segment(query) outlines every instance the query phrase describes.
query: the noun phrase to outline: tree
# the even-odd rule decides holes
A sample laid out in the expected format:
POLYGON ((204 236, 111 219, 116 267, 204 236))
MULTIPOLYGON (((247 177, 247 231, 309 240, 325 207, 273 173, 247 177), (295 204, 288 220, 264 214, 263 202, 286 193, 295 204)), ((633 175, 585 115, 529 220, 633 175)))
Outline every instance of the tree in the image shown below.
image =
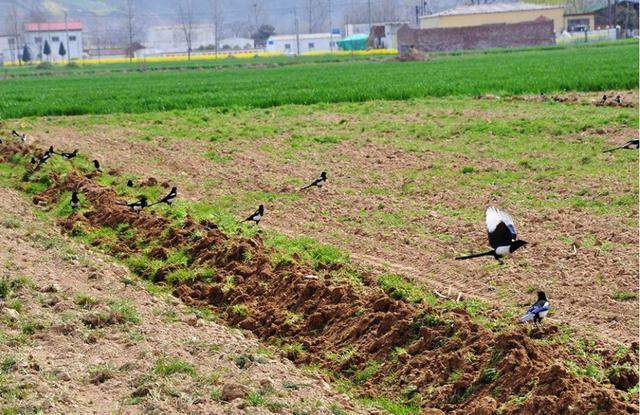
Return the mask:
POLYGON ((251 37, 255 43, 255 47, 266 47, 266 42, 268 38, 275 34, 275 29, 273 26, 266 24, 262 24, 258 29, 251 37))
POLYGON ((316 33, 324 30, 327 26, 329 18, 330 6, 329 2, 332 0, 307 0, 306 8, 307 28, 308 33, 316 33))
POLYGON ((194 21, 194 15, 193 0, 180 0, 178 3, 178 15, 181 27, 184 35, 187 48, 188 60, 192 59, 191 58, 192 46, 192 40, 194 21))
POLYGON ((22 63, 19 44, 21 43, 21 19, 17 8, 15 4, 12 4, 7 15, 5 20, 5 24, 8 29, 8 33, 13 39, 13 43, 11 43, 11 39, 9 40, 9 44, 11 52, 11 60, 17 60, 20 65, 22 63))
POLYGON ((27 63, 31 61, 31 54, 29 49, 27 45, 25 44, 23 49, 22 56, 22 61, 26 62, 27 63))
POLYGON ((45 39, 44 48, 43 46, 43 51, 42 53, 47 56, 47 60, 48 59, 50 58, 51 50, 50 46, 47 39, 45 39))
POLYGON ((67 52, 66 50, 63 42, 60 42, 58 53, 61 57, 63 57, 65 56, 67 52))
POLYGON ((264 5, 263 0, 249 0, 248 11, 249 25, 252 31, 257 32, 260 26, 258 22, 265 21, 264 14, 264 5))
POLYGON ((210 6, 212 18, 214 26, 214 30, 215 48, 217 54, 219 48, 219 44, 220 30, 222 26, 224 18, 224 14, 222 8, 222 0, 210 0, 210 6))
MULTIPOLYGON (((126 19, 125 23, 128 36, 128 46, 127 50, 131 51, 134 40, 135 20, 135 5, 134 0, 125 0, 125 11, 126 19)), ((133 58, 133 53, 129 53, 129 61, 131 62, 133 58)))

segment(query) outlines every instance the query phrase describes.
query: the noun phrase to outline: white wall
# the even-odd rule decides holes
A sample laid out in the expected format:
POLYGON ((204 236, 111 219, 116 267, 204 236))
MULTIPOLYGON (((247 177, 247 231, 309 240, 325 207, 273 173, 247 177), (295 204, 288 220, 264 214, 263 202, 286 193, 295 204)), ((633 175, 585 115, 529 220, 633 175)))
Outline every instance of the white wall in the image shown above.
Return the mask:
POLYGON ((266 51, 271 52, 290 54, 303 54, 308 52, 331 51, 331 44, 333 41, 333 50, 337 50, 337 45, 334 43, 341 38, 338 34, 332 37, 328 34, 320 34, 316 35, 310 34, 304 34, 299 37, 300 51, 297 50, 297 41, 295 35, 279 36, 271 37, 267 40, 266 51))
POLYGON ((17 48, 18 48, 16 40, 14 36, 0 36, 0 53, 2 56, 0 59, 3 62, 7 62, 16 61, 18 56, 20 52, 17 48))
MULTIPOLYGON (((69 30, 69 40, 67 46, 67 36, 66 31, 57 31, 27 32, 24 34, 25 42, 30 49, 32 61, 39 61, 41 54, 44 62, 48 59, 54 62, 64 60, 68 58, 75 59, 82 59, 83 44, 82 31, 76 30, 69 30), (51 53, 48 58, 42 54, 44 45, 46 39, 51 47, 51 53), (64 45, 67 53, 63 58, 58 53, 61 41, 64 45)), ((19 49, 21 54, 24 46, 20 44, 19 49)))
MULTIPOLYGON (((165 53, 187 52, 187 43, 185 39, 185 34, 181 25, 175 25, 173 26, 157 26, 151 27, 147 30, 145 40, 142 44, 147 48, 161 51, 165 53)), ((193 25, 192 31, 191 48, 195 50, 202 46, 203 47, 215 44, 215 26, 210 24, 193 25)))

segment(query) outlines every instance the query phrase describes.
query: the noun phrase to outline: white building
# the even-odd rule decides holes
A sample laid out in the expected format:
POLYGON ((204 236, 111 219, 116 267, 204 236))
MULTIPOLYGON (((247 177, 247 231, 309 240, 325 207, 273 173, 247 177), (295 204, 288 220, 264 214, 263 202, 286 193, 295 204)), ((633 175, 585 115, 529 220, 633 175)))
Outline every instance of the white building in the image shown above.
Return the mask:
MULTIPOLYGON (((185 33, 182 25, 172 25, 170 26, 155 26, 148 29, 143 43, 149 53, 157 54, 168 53, 184 53, 188 50, 185 33)), ((211 24, 193 24, 191 32, 191 47, 192 51, 202 48, 213 47, 215 44, 215 26, 211 24)))
POLYGON ((328 33, 315 33, 313 34, 300 34, 298 38, 295 34, 291 35, 278 35, 272 36, 267 40, 266 49, 267 52, 275 52, 284 53, 292 55, 297 55, 309 52, 328 51, 337 50, 336 41, 340 39, 339 35, 328 33), (298 49, 299 42, 299 51, 298 49))
POLYGON ((254 48, 254 40, 249 38, 234 37, 223 39, 219 41, 219 46, 221 50, 245 50, 254 48))
MULTIPOLYGON (((59 61, 69 59, 81 59, 83 50, 82 23, 77 21, 70 21, 66 23, 29 23, 25 24, 24 41, 30 51, 32 60, 44 60, 59 61), (49 43, 51 54, 47 57, 43 52, 45 41, 49 43), (63 43, 66 53, 63 57, 59 53, 61 43, 63 43)), ((19 49, 21 55, 24 45, 20 45, 19 49)))
POLYGON ((18 43, 15 36, 11 35, 0 35, 0 65, 1 65, 7 62, 12 62, 17 60, 20 53, 18 43))

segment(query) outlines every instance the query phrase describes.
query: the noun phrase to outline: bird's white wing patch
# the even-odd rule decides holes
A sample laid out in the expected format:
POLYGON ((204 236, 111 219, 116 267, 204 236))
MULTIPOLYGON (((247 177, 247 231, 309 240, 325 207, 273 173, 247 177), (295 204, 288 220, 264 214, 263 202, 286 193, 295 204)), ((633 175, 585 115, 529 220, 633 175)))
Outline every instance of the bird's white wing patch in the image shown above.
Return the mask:
POLYGON ((488 207, 486 213, 486 224, 488 232, 493 232, 496 228, 500 222, 504 222, 510 229, 514 234, 516 233, 515 229, 515 225, 513 219, 509 214, 494 207, 488 207))

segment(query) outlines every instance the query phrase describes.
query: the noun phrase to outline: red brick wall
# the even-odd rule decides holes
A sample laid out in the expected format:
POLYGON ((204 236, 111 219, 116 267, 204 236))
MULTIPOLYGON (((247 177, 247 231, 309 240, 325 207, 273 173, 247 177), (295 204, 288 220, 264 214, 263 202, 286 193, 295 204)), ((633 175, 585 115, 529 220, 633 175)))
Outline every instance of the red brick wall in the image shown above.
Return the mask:
POLYGON ((413 29, 406 25, 398 30, 398 45, 401 52, 406 51, 412 46, 421 51, 447 51, 465 49, 475 49, 498 48, 555 44, 554 28, 553 21, 549 19, 538 19, 533 21, 510 24, 491 24, 476 26, 451 28, 413 29))

